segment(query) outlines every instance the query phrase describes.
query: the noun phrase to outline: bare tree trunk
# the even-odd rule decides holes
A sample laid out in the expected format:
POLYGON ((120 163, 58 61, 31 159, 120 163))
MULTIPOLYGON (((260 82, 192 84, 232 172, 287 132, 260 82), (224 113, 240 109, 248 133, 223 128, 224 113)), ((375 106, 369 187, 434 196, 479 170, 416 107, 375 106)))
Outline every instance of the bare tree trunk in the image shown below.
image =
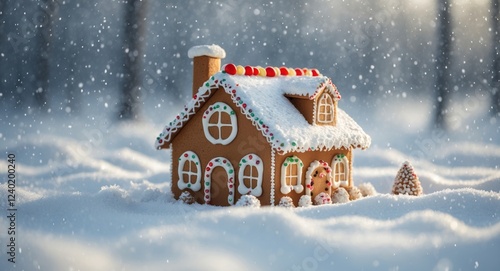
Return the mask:
POLYGON ((493 59, 492 68, 492 90, 493 94, 492 105, 492 114, 495 115, 500 114, 500 13, 500 0, 492 0, 491 3, 492 29, 493 29, 492 38, 492 61, 493 59))
POLYGON ((55 0, 41 0, 41 2, 34 17, 35 26, 37 30, 37 46, 35 79, 36 83, 34 97, 35 95, 35 102, 38 108, 44 111, 48 108, 48 88, 50 81, 50 59, 49 55, 50 45, 52 38, 52 29, 54 13, 56 6, 55 0))
POLYGON ((120 107, 119 117, 122 119, 135 119, 138 117, 140 92, 141 88, 141 67, 143 55, 143 45, 145 37, 146 27, 147 0, 127 0, 125 9, 125 26, 124 35, 125 37, 123 49, 125 53, 124 66, 124 80, 122 88, 122 101, 120 107))
MULTIPOLYGON (((0 41, 0 61, 6 65, 6 53, 6 48, 5 48, 7 45, 4 37, 8 36, 6 30, 5 31, 6 17, 6 2, 2 1, 0 1, 0 37, 3 37, 0 41)), ((0 94, 0 105, 1 103, 3 108, 7 107, 3 104, 6 95, 3 92, 1 96, 0 94)), ((6 67, 1 67, 0 72, 3 72, 5 77, 8 77, 9 72, 6 67)), ((0 91, 1 91, 8 88, 4 85, 4 80, 0 80, 0 91)))
POLYGON ((449 96, 450 92, 451 66, 452 36, 452 26, 450 6, 450 0, 439 0, 438 9, 438 43, 436 65, 436 83, 435 85, 437 98, 437 102, 435 116, 435 125, 437 128, 446 129, 446 115, 448 108, 449 96))

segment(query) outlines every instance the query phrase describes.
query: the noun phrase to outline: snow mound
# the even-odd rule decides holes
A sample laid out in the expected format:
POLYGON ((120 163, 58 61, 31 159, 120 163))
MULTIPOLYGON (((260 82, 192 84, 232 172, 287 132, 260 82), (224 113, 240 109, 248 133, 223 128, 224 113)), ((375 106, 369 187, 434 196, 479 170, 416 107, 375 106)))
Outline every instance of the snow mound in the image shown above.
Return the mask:
POLYGON ((188 191, 184 191, 179 197, 179 201, 180 201, 186 204, 193 204, 195 201, 194 197, 188 191))
POLYGON ((352 188, 346 189, 349 195, 349 200, 355 200, 359 199, 363 197, 361 192, 358 187, 354 186, 352 188))
POLYGON ((312 206, 312 200, 310 195, 304 195, 300 197, 298 205, 300 206, 298 207, 307 207, 312 206))
POLYGON ((285 196, 281 198, 279 204, 280 207, 292 208, 295 207, 293 203, 293 202, 292 198, 288 197, 289 196, 285 196))
POLYGON ((362 183, 357 186, 360 192, 363 197, 372 196, 377 194, 376 190, 374 187, 371 183, 362 183))
POLYGON ((337 188, 332 194, 332 203, 346 203, 350 201, 350 196, 346 189, 342 187, 337 188))
POLYGON ((319 205, 328 204, 332 203, 332 202, 331 198, 329 194, 324 192, 320 192, 314 199, 314 201, 315 205, 319 205))
POLYGON ((261 206, 259 199, 252 195, 242 195, 236 204, 236 206, 244 206, 253 207, 257 208, 261 206))

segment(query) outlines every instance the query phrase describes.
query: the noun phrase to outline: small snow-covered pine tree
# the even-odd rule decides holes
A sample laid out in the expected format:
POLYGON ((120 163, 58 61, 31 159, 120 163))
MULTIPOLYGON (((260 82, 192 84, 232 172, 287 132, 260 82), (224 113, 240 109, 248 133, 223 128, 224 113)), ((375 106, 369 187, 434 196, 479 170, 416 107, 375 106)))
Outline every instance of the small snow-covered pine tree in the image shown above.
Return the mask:
POLYGON ((419 196, 423 194, 422 187, 418 177, 415 172, 411 164, 407 161, 405 161, 402 166, 399 170, 394 181, 392 189, 392 193, 396 195, 402 194, 407 195, 419 196))

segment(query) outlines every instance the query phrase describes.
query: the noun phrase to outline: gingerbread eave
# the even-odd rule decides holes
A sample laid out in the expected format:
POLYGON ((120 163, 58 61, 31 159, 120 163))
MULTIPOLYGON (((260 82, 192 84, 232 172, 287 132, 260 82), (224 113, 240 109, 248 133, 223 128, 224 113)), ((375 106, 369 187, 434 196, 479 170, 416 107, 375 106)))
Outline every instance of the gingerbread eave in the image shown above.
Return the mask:
POLYGON ((359 148, 365 149, 371 145, 371 139, 356 122, 341 109, 337 108, 338 121, 335 126, 327 126, 311 125, 299 111, 287 100, 290 96, 313 99, 326 90, 331 93, 336 103, 340 98, 340 94, 335 86, 328 77, 322 76, 311 77, 307 76, 288 77, 282 76, 272 78, 255 76, 230 75, 223 71, 215 74, 207 81, 203 85, 172 122, 168 124, 157 138, 155 146, 159 149, 169 148, 170 144, 177 134, 198 110, 202 106, 207 102, 215 91, 220 90, 231 96, 233 102, 241 113, 251 120, 254 127, 262 133, 272 148, 279 153, 298 152, 303 152, 315 150, 323 150, 359 148))

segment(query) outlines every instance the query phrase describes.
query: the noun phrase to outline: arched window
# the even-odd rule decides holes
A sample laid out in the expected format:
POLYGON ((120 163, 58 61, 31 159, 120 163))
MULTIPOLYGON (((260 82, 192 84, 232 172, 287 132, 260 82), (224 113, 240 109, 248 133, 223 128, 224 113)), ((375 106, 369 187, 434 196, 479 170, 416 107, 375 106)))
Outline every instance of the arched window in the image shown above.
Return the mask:
POLYGON ((190 151, 185 151, 178 159, 178 175, 179 179, 177 184, 180 190, 187 188, 191 189, 193 191, 199 191, 201 187, 201 168, 200 161, 198 157, 194 152, 190 151))
POLYGON ((331 97, 328 93, 323 93, 320 98, 318 102, 317 113, 317 122, 321 124, 330 124, 333 122, 334 118, 334 108, 333 101, 331 97))
POLYGON ((239 165, 238 181, 239 180, 238 192, 242 195, 250 194, 258 197, 262 195, 262 183, 263 167, 263 163, 261 158, 255 154, 248 154, 241 159, 239 165))
POLYGON ((299 158, 295 156, 291 156, 286 158, 282 165, 281 170, 281 193, 286 194, 290 193, 293 190, 298 193, 302 192, 304 188, 302 184, 302 173, 303 163, 299 158))
POLYGON ((219 144, 226 145, 233 141, 237 134, 237 118, 234 110, 230 106, 225 103, 221 102, 217 102, 210 106, 205 112, 203 116, 202 122, 205 136, 212 144, 219 144))
POLYGON ((333 179, 336 185, 348 186, 349 184, 349 163, 347 157, 343 154, 338 154, 336 155, 335 155, 332 161, 333 177, 333 179))

